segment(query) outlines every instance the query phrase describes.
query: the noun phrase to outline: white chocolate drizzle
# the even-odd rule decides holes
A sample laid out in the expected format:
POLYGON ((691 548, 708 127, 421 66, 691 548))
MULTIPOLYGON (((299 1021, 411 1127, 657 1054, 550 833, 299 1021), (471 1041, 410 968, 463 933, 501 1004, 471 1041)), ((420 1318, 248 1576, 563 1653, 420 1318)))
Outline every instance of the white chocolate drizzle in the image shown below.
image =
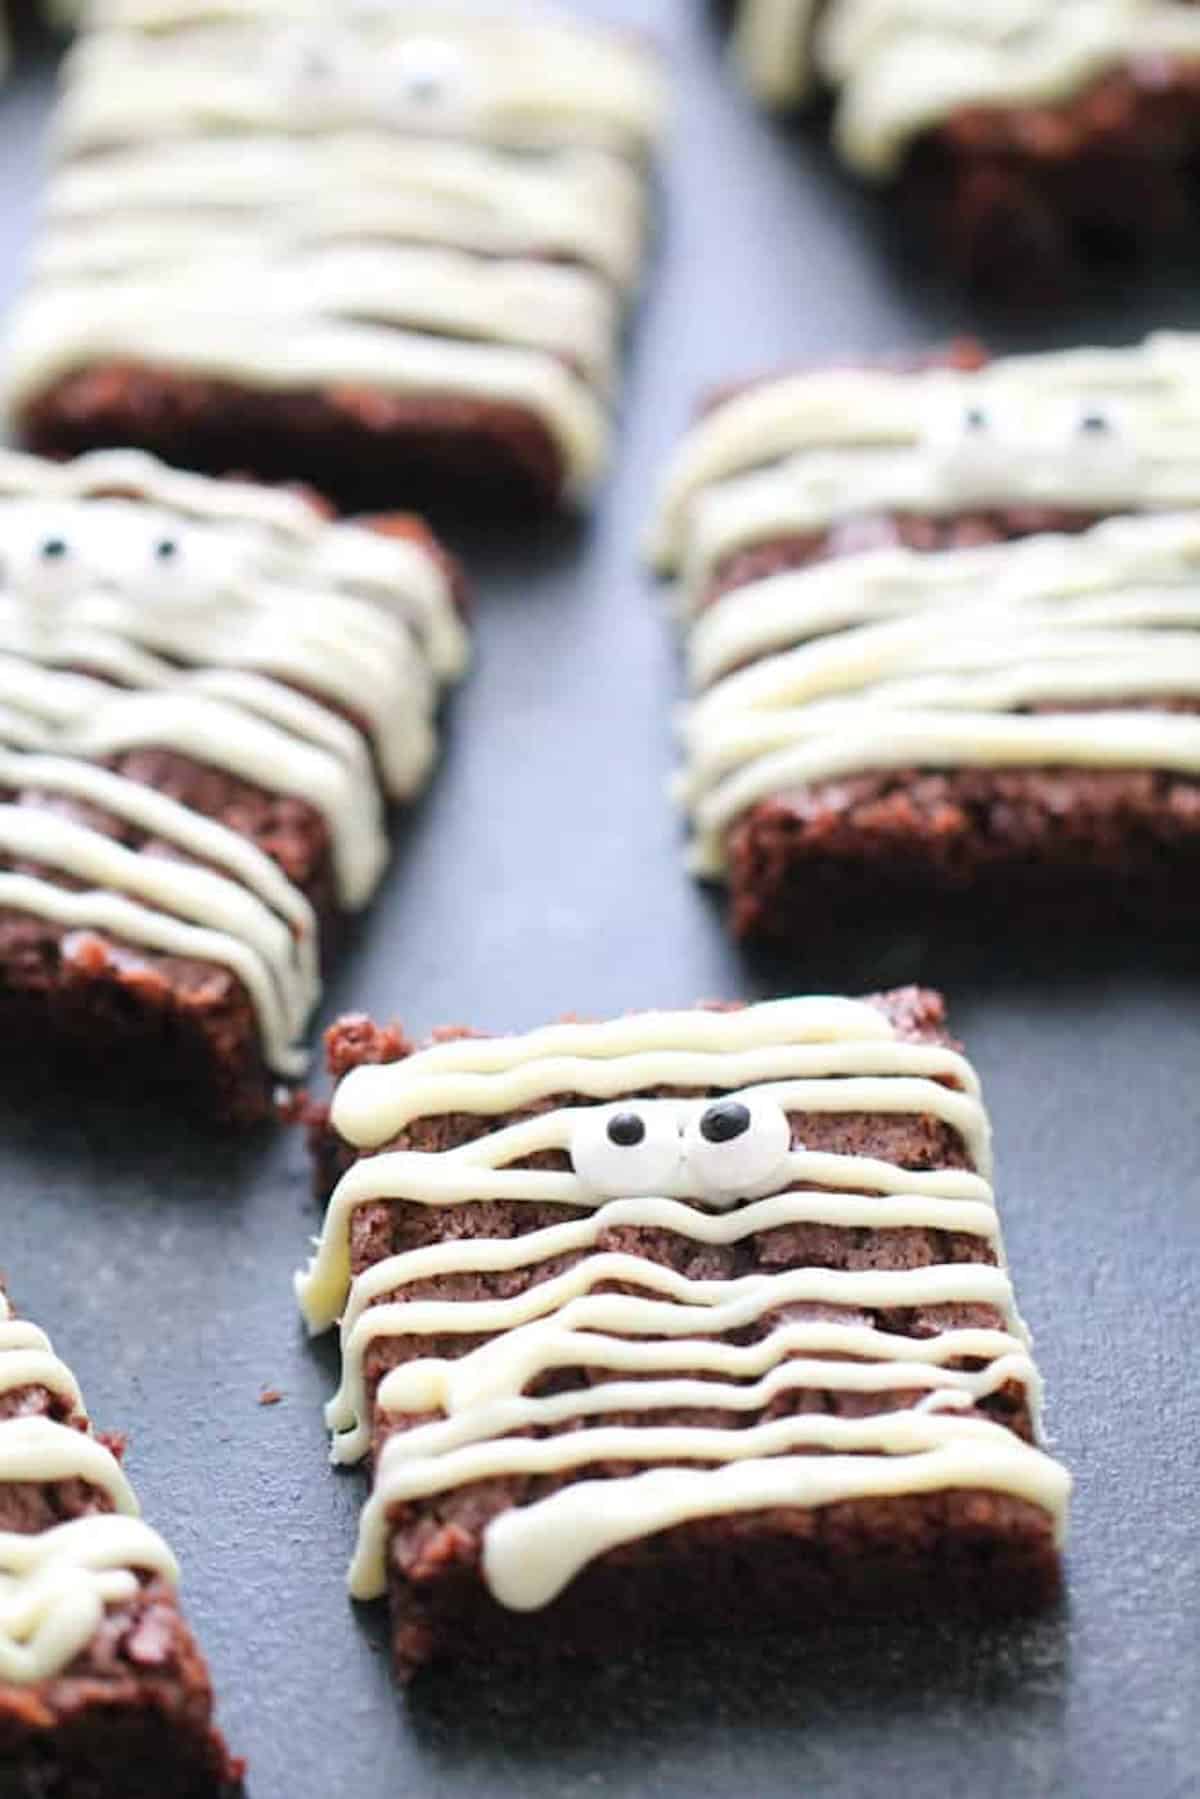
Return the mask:
POLYGON ((49 919, 69 931, 98 930, 144 949, 224 966, 242 983, 257 1014, 266 1062, 277 1074, 295 1076, 305 1063, 297 1044, 318 996, 317 928, 310 904, 273 862, 236 831, 95 763, 137 749, 172 751, 315 807, 326 820, 340 901, 355 908, 368 900, 386 859, 383 801, 408 797, 424 782, 434 752, 434 718, 440 684, 461 668, 466 646, 444 570, 420 543, 348 525, 330 526, 295 496, 178 474, 135 454, 119 451, 59 467, 0 452, 0 746, 0 785, 20 802, 0 804, 0 906, 49 919), (72 803, 146 836, 165 855, 127 848, 102 824, 64 814, 72 803))
POLYGON ((657 58, 634 39, 551 15, 514 18, 464 6, 342 9, 336 22, 319 6, 198 7, 99 5, 69 64, 34 281, 9 333, 8 398, 18 407, 60 378, 98 360, 116 358, 281 392, 356 386, 373 393, 451 397, 517 408, 540 420, 559 452, 567 491, 579 497, 596 481, 606 460, 612 375, 625 303, 636 281, 647 229, 646 158, 662 132, 664 100, 657 58))
POLYGON ((792 535, 817 534, 857 517, 896 512, 941 517, 988 506, 1045 506, 1112 512, 1172 512, 1200 505, 1200 336, 1161 332, 1130 348, 1077 350, 996 359, 975 372, 941 368, 902 372, 880 368, 831 368, 785 375, 756 384, 706 413, 687 433, 665 476, 650 540, 650 553, 663 572, 682 572, 688 610, 696 608, 715 570, 736 552, 792 535))
POLYGON ((19 1686, 36 1684, 64 1672, 97 1632, 107 1608, 131 1601, 147 1575, 176 1582, 179 1570, 163 1539, 141 1522, 133 1491, 113 1454, 88 1431, 77 1384, 40 1330, 13 1318, 6 1296, 0 1291, 0 1394, 40 1387, 61 1399, 72 1422, 63 1424, 41 1414, 0 1419, 0 1484, 80 1482, 96 1490, 112 1510, 86 1515, 33 1534, 0 1531, 0 1682, 19 1686))
POLYGON ((898 549, 844 558, 738 588, 695 625, 691 659, 698 690, 681 722, 687 764, 676 788, 694 831, 693 866, 700 875, 721 875, 728 830, 750 807, 775 794, 889 769, 1054 768, 1158 771, 1187 777, 1200 775, 1200 717, 1154 705, 1177 697, 1200 702, 1200 604, 1196 596, 1200 524, 1190 516, 1113 520, 1077 538, 1039 537, 938 556, 898 549))
POLYGON ((745 80, 765 104, 784 107, 802 102, 818 79, 835 93, 834 141, 848 164, 871 180, 895 176, 914 140, 965 108, 1051 107, 1070 100, 1101 77, 1130 64, 1162 58, 1194 62, 1200 55, 1200 20, 1188 0, 987 0, 830 0, 740 0, 734 45, 745 80))
POLYGON ((397 1507, 472 1483, 534 1473, 569 1478, 559 1491, 499 1513, 484 1530, 484 1577, 497 1602, 520 1611, 542 1607, 604 1550, 690 1520, 730 1512, 959 1488, 1014 1494, 1064 1520, 1068 1477, 1044 1454, 972 1408, 1008 1384, 1022 1388, 1036 1423, 1041 1393, 1026 1330, 1014 1306, 989 1182, 989 1132, 973 1070, 955 1050, 902 1038, 882 1010, 862 1002, 820 998, 767 1003, 732 1012, 645 1013, 603 1024, 564 1024, 521 1037, 443 1042, 394 1064, 353 1070, 335 1094, 334 1127, 365 1155, 338 1182, 313 1260, 296 1287, 310 1329, 341 1321, 343 1380, 327 1412, 338 1462, 366 1455, 375 1421, 386 1431, 349 1581, 357 1598, 383 1591, 387 1539, 397 1507), (714 1250, 801 1225, 962 1233, 979 1241, 979 1258, 890 1271, 792 1267, 727 1278, 685 1274, 621 1247, 623 1230, 661 1231, 714 1250), (474 1230, 381 1259, 351 1279, 351 1219, 361 1205, 486 1207, 497 1201, 564 1208, 564 1220, 501 1238, 474 1230), (911 1170, 875 1158, 810 1150, 795 1139, 781 1161, 772 1143, 779 1114, 791 1119, 846 1114, 937 1119, 963 1146, 970 1166, 911 1170), (441 1153, 389 1147, 417 1122, 452 1115, 498 1116, 533 1113, 441 1153), (853 1419, 801 1411, 754 1424, 750 1417, 790 1394, 834 1391, 879 1401, 879 1410, 853 1419), (949 1307, 949 1323, 934 1338, 909 1338, 869 1314, 949 1307), (438 1285, 480 1275, 499 1277, 490 1298, 439 1297, 438 1285), (370 1402, 365 1362, 390 1344, 401 1351, 370 1402), (588 1468, 610 1460, 635 1466, 621 1478, 587 1478, 588 1468), (422 1354, 423 1341, 467 1340, 461 1355, 422 1354), (538 1390, 558 1370, 587 1377, 566 1391, 538 1390), (702 1414, 694 1424, 656 1422, 665 1410, 702 1414), (606 1121, 611 1153, 595 1155, 596 1120, 606 1121), (568 1166, 518 1166, 553 1151, 568 1166), (679 1159, 658 1154, 677 1130, 679 1159), (504 1296, 506 1274, 533 1273, 504 1296), (750 1176, 737 1201, 731 1193, 739 1170, 750 1176), (660 1098, 665 1087, 698 1097, 660 1098))

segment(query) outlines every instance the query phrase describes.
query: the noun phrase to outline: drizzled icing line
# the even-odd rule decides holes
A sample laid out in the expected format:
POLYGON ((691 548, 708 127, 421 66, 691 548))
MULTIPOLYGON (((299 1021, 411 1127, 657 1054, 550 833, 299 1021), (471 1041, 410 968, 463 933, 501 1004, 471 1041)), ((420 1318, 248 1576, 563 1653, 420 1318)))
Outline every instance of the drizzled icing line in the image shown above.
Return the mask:
POLYGON ((492 1117, 531 1106, 550 1108, 444 1152, 393 1150, 360 1159, 338 1183, 313 1263, 296 1285, 310 1327, 320 1329, 342 1311, 343 1382, 327 1413, 339 1462, 363 1456, 371 1439, 364 1358, 389 1341, 463 1335, 484 1341, 460 1356, 403 1358, 380 1383, 376 1414, 430 1417, 386 1438, 350 1579, 360 1598, 382 1591, 389 1516, 407 1501, 513 1473, 573 1474, 608 1458, 647 1465, 627 1480, 587 1480, 498 1517, 485 1530, 484 1573, 494 1597, 517 1610, 542 1606, 604 1549, 699 1515, 960 1486, 1015 1493, 1063 1518, 1067 1478, 1047 1457, 1000 1426, 962 1414, 1009 1383, 1022 1388, 1036 1421, 1041 1388, 1012 1296, 987 1176, 988 1135, 974 1074, 956 1053, 900 1039, 884 1013, 857 1001, 780 1001, 729 1013, 649 1013, 600 1025, 561 1025, 523 1037, 445 1042, 392 1065, 354 1070, 335 1096, 334 1123, 359 1148, 386 1145, 415 1121, 458 1112, 492 1117), (803 1268, 724 1279, 694 1278, 609 1245, 625 1226, 674 1232, 699 1244, 722 1245, 805 1222, 845 1228, 923 1228, 975 1235, 988 1259, 885 1272, 803 1268), (566 1221, 502 1239, 471 1234, 389 1256, 350 1281, 349 1220, 358 1206, 383 1200, 430 1206, 522 1201, 571 1209, 566 1221), (864 1157, 817 1153, 775 1137, 775 1119, 830 1111, 937 1116, 968 1145, 973 1168, 914 1171, 864 1157), (655 1424, 666 1408, 748 1414, 784 1393, 813 1389, 911 1397, 907 1408, 853 1420, 802 1415, 736 1429, 655 1424), (864 1311, 939 1305, 995 1308, 1001 1328, 951 1327, 932 1340, 912 1340, 860 1321, 864 1311), (509 1298, 456 1301, 414 1289, 456 1276, 541 1268, 544 1276, 509 1298), (576 1390, 529 1395, 556 1368, 604 1375, 576 1390), (568 1171, 514 1166, 549 1149, 568 1153, 568 1171), (697 1099, 639 1099, 668 1087, 694 1089, 697 1099), (835 1314, 796 1321, 796 1304, 835 1314), (757 1326, 764 1334, 740 1345, 727 1337, 757 1326), (553 1104, 568 1094, 586 1095, 595 1106, 553 1104), (569 1521, 565 1545, 549 1528, 561 1516, 569 1521))
MULTIPOLYGON (((112 1453, 85 1429, 38 1416, 0 1419, 0 1483, 81 1482, 101 1493, 113 1510, 72 1520, 35 1534, 0 1532, 0 1682, 29 1686, 63 1672, 97 1632, 107 1608, 135 1598, 142 1576, 153 1575, 175 1583, 179 1575, 173 1556, 161 1538, 140 1521, 133 1491, 112 1453)), ((78 1424, 86 1423, 77 1385, 40 1330, 14 1319, 6 1296, 0 1291, 0 1393, 40 1386, 61 1398, 78 1424)))
POLYGON ((1195 597, 1200 531, 1191 517, 1113 522, 1075 539, 1041 538, 934 556, 902 550, 860 556, 744 586, 695 628, 693 672, 710 680, 685 711, 681 728, 688 763, 676 789, 694 830, 693 867, 703 875, 721 874, 728 830, 751 806, 775 793, 890 768, 1057 767, 1158 770, 1187 776, 1200 774, 1200 719, 1135 702, 1200 697, 1200 610, 1195 597))
POLYGON ((9 335, 9 395, 18 407, 80 366, 113 356, 283 392, 357 383, 370 391, 455 396, 532 412, 558 446, 568 490, 582 495, 603 471, 609 433, 608 400, 624 301, 635 283, 648 227, 644 159, 662 132, 664 101, 657 58, 631 38, 555 18, 486 16, 461 8, 353 9, 331 23, 327 9, 258 7, 226 13, 171 7, 104 9, 72 55, 56 133, 58 156, 32 288, 9 335))
POLYGON ((1074 507, 1105 512, 1180 511, 1200 504, 1200 336, 1159 332, 1136 346, 999 358, 976 371, 935 368, 906 372, 851 367, 798 373, 759 383, 711 410, 688 431, 664 479, 647 548, 661 570, 682 572, 687 612, 696 610, 714 571, 735 552, 792 535, 818 533, 857 516, 899 511, 939 517, 990 505, 1074 507))
POLYGON ((100 929, 140 947, 225 966, 242 982, 257 1015, 265 1059, 275 1073, 295 1077, 305 1063, 297 1044, 318 996, 317 931, 311 905, 273 863, 238 833, 95 763, 137 749, 168 749, 317 808, 328 827, 339 900, 349 908, 367 903, 387 858, 384 797, 407 798, 424 782, 434 754, 434 714, 441 682, 461 667, 465 644, 443 571, 430 549, 351 526, 330 526, 294 496, 177 474, 142 456, 120 451, 60 467, 0 452, 0 785, 21 803, 0 803, 0 853, 14 868, 0 874, 0 903, 73 930, 100 929), (63 799, 94 807, 177 852, 169 857, 128 850, 95 820, 63 817, 63 799))

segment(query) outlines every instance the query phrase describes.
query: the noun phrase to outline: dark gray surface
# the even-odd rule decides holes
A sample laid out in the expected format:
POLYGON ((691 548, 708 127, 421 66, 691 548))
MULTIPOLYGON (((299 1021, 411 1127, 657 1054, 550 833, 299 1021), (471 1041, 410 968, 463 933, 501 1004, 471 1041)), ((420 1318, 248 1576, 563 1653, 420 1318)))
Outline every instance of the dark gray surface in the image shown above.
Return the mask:
MULTIPOLYGON (((403 1017, 416 1032, 455 1019, 498 1028, 530 1026, 571 1008, 594 1013, 715 996, 933 980, 948 987, 956 1021, 985 1077, 1000 1148, 1002 1197, 1021 1303, 1036 1331, 1057 1445, 1078 1475, 1067 1609, 1033 1626, 986 1633, 887 1630, 815 1637, 802 1617, 793 1642, 716 1644, 524 1685, 448 1674, 394 1694, 375 1617, 355 1615, 342 1592, 361 1483, 327 1468, 320 1409, 332 1386, 332 1355, 302 1342, 288 1280, 314 1227, 301 1145, 274 1134, 225 1146, 161 1121, 67 1116, 48 1099, 31 1115, 0 1108, 0 1264, 79 1374, 98 1422, 133 1428, 132 1470, 149 1517, 170 1535, 185 1565, 187 1605, 209 1651, 231 1742, 251 1759, 253 1799, 480 1799, 701 1799, 948 1794, 1171 1798, 1200 1793, 1200 1470, 1195 1329, 1200 1310, 1200 961, 1195 948, 1153 944, 852 942, 810 967, 747 970, 723 939, 716 909, 680 872, 675 823, 663 797, 677 669, 661 606, 633 560, 656 469, 702 383, 781 359, 920 341, 973 323, 930 284, 895 272, 878 240, 876 210, 831 172, 820 150, 762 122, 720 76, 717 37, 689 0, 627 0, 620 13, 664 32, 680 85, 680 126, 667 180, 665 245, 637 336, 621 462, 589 528, 549 530, 537 545, 475 546, 481 602, 478 671, 455 705, 443 773, 401 842, 391 879, 327 1000, 403 1017), (256 1404, 267 1384, 286 1395, 274 1410, 256 1404)), ((36 188, 34 142, 47 88, 32 77, 0 99, 3 280, 15 282, 36 188)), ((1073 329, 1119 342, 1152 324, 1200 322, 1186 274, 1077 314, 1073 329)), ((1005 343, 1068 341, 1070 321, 999 334, 1005 343)))

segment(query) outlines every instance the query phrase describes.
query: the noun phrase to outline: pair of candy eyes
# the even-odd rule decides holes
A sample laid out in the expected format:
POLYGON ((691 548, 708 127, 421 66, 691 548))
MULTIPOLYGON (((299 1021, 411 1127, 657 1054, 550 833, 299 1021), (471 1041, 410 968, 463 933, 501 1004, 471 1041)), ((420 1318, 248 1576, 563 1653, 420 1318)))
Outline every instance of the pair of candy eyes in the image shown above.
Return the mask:
MULTIPOLYGON (((202 575, 194 557, 189 555, 184 535, 170 532, 149 533, 145 538, 134 536, 100 540, 52 529, 33 535, 26 543, 8 544, 0 548, 0 577, 7 588, 41 597, 70 597, 97 580, 135 587, 142 583, 158 589, 167 578, 177 587, 186 587, 189 574, 202 575)), ((213 583, 211 569, 204 585, 210 593, 213 583)))
POLYGON ((382 67, 369 65, 361 55, 355 55, 333 35, 295 36, 279 53, 278 81, 288 99, 301 103, 340 104, 361 108, 365 102, 385 111, 392 105, 402 112, 433 112, 454 102, 464 88, 463 60, 453 45, 437 40, 411 41, 383 59, 382 67))
POLYGON ((781 1171, 792 1147, 790 1122, 780 1106, 759 1096, 746 1095, 684 1110, 670 1102, 653 1102, 641 1106, 619 1105, 586 1112, 577 1124, 570 1147, 573 1170, 586 1188, 604 1197, 641 1197, 695 1190, 718 1203, 732 1203, 781 1171))

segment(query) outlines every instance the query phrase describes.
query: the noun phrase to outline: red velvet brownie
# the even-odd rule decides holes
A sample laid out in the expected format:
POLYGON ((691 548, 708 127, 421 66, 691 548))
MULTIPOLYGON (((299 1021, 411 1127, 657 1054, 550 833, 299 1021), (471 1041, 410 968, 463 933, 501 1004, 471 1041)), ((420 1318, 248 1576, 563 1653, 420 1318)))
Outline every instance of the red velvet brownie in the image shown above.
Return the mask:
POLYGON ((1094 257, 1137 254, 1194 231, 1197 221, 1196 157, 1200 149, 1200 18, 1193 0, 995 0, 986 5, 924 0, 741 0, 737 29, 740 60, 754 88, 770 105, 793 106, 819 81, 834 91, 836 145, 851 168, 872 183, 897 183, 908 215, 945 260, 973 281, 1019 295, 1060 286, 1063 278, 1094 257))
POLYGON ((118 451, 59 467, 11 453, 0 458, 0 546, 8 578, 0 595, 0 1017, 22 1063, 44 1048, 59 1068, 76 1064, 121 1086, 166 1088, 174 1102, 241 1121, 266 1115, 276 1083, 301 1074, 303 1031, 319 991, 320 970, 343 916, 365 905, 386 863, 388 806, 417 792, 433 760, 438 689, 462 669, 466 647, 451 567, 422 527, 408 519, 335 526, 300 496, 176 473, 139 454, 118 451))
POLYGON ((1189 450, 1200 415, 1196 341, 1164 336, 1137 348, 912 368, 838 368, 790 374, 730 394, 695 425, 667 478, 653 544, 663 568, 680 573, 691 692, 682 727, 686 761, 677 788, 691 825, 695 872, 730 882, 734 926, 740 933, 800 941, 816 929, 966 902, 977 926, 1023 911, 1194 922, 1200 862, 1200 610, 1195 599, 1197 468, 1189 450))
POLYGON ((344 1075, 316 1138, 323 1179, 342 1166, 314 1259, 296 1285, 311 1329, 341 1321, 343 1379, 329 1412, 336 1461, 368 1460, 373 1480, 350 1580, 356 1598, 390 1593, 395 1661, 402 1677, 440 1658, 625 1654, 637 1642, 694 1631, 784 1629, 817 1615, 1007 1612, 1043 1606, 1058 1593, 1068 1478, 1037 1445, 1039 1384, 1008 1280, 989 1182, 989 1131, 973 1072, 948 1035, 940 997, 911 988, 862 1001, 814 999, 566 1024, 508 1039, 446 1034, 421 1050, 359 1018, 331 1035, 332 1058, 344 1075))
POLYGON ((103 0, 68 65, 35 275, 10 337, 9 392, 28 444, 51 455, 132 443, 184 466, 309 481, 349 510, 449 496, 457 507, 545 508, 585 498, 606 462, 623 318, 637 282, 646 231, 648 165, 663 125, 663 85, 657 56, 639 39, 555 14, 505 18, 471 6, 340 9, 260 0, 229 15, 193 0, 103 0))
POLYGON ((213 1697, 207 1668, 177 1605, 175 1561, 164 1541, 140 1521, 136 1499, 120 1466, 121 1443, 92 1434, 76 1382, 40 1330, 15 1318, 0 1289, 0 1786, 7 1799, 120 1799, 230 1799, 241 1790, 241 1765, 233 1760, 213 1720, 213 1697))

